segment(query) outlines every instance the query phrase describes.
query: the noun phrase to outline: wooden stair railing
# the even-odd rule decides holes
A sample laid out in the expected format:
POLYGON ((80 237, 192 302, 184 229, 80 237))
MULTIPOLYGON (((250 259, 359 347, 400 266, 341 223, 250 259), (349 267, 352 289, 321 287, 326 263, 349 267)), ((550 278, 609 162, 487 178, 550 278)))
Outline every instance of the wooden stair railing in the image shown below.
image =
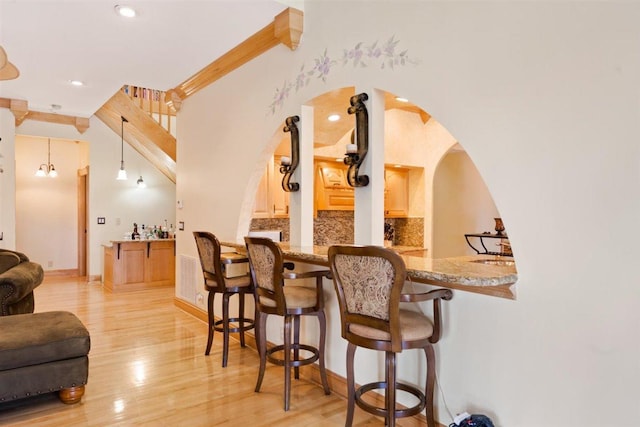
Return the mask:
POLYGON ((175 124, 176 110, 171 106, 167 105, 165 98, 165 92, 160 90, 147 88, 131 85, 124 85, 121 90, 126 95, 131 99, 134 104, 135 104, 152 118, 162 127, 175 137, 175 124))
POLYGON ((119 90, 94 114, 119 136, 121 131, 121 117, 125 117, 128 122, 124 128, 123 139, 151 163, 172 182, 176 183, 176 139, 146 112, 141 109, 138 104, 122 91, 119 90))

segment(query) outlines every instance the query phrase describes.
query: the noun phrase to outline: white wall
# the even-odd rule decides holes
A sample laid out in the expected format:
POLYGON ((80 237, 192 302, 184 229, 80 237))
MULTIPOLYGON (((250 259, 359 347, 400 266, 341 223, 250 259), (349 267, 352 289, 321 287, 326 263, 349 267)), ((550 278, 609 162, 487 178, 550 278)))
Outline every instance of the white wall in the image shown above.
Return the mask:
POLYGON ((0 240, 0 248, 14 250, 16 241, 15 234, 15 157, 15 119, 12 113, 8 109, 0 108, 0 143, 0 168, 2 171, 0 174, 0 231, 2 234, 2 240, 0 240))
POLYGON ((45 270, 66 270, 78 268, 77 238, 78 234, 78 172, 88 161, 88 156, 81 146, 89 144, 72 140, 55 139, 51 140, 51 162, 58 173, 58 177, 36 177, 35 172, 41 164, 48 164, 48 138, 17 135, 16 140, 16 238, 16 249, 28 255, 31 261, 40 263, 45 270))
MULTIPOLYGON (((461 151, 448 153, 441 161, 435 173, 433 192, 433 258, 441 258, 470 255, 477 254, 466 242, 463 234, 488 232, 495 233, 495 218, 499 216, 489 192, 473 163, 466 153, 461 151)), ((485 239, 485 245, 489 251, 497 252, 501 249, 495 246, 500 240, 485 239)), ((471 240, 477 249, 482 249, 478 241, 471 240)))
MULTIPOLYGON (((279 46, 186 100, 179 117, 181 143, 178 149, 178 198, 185 198, 185 209, 179 213, 189 231, 204 227, 229 240, 246 231, 236 228, 249 213, 262 166, 274 147, 268 142, 285 116, 298 113, 302 104, 323 92, 344 86, 373 87, 404 94, 438 120, 463 145, 483 177, 506 224, 518 263, 517 301, 459 292, 445 308, 446 333, 438 346, 438 376, 451 411, 486 412, 499 426, 597 426, 629 423, 628 413, 638 402, 640 341, 633 339, 640 324, 638 254, 640 206, 640 136, 638 103, 640 66, 640 4, 629 2, 366 2, 309 2, 305 3, 305 33, 297 52, 279 46), (405 51, 413 63, 382 68, 373 58, 365 69, 340 60, 343 52, 362 42, 366 47, 392 39, 397 41, 395 52, 405 51), (323 81, 315 73, 301 90, 291 89, 270 114, 277 88, 294 79, 303 65, 308 72, 325 51, 334 62, 323 81)), ((344 376, 344 345, 338 330, 334 299, 329 300, 329 368, 344 376)), ((406 352, 400 359, 400 378, 419 383, 425 367, 417 355, 406 352)), ((197 256, 190 232, 178 236, 178 252, 197 256)), ((439 397, 437 417, 444 424, 451 422, 439 397)), ((364 358, 380 369, 378 358, 364 358)))
MULTIPOLYGON (((161 225, 166 220, 175 225, 175 184, 159 172, 148 162, 125 142, 124 147, 124 160, 129 180, 120 182, 115 179, 120 166, 121 138, 94 116, 90 118, 90 128, 80 135, 73 127, 29 120, 25 120, 20 127, 15 130, 17 134, 85 141, 89 146, 89 172, 88 229, 89 241, 87 249, 89 262, 88 271, 89 276, 102 276, 103 254, 102 245, 112 240, 122 239, 125 232, 132 231, 133 222, 161 225), (147 189, 138 189, 135 182, 141 174, 147 185, 147 189), (97 217, 105 217, 107 224, 97 225, 97 217)), ((57 243, 64 246, 56 250, 75 251, 77 243, 75 239, 66 239, 57 243)))

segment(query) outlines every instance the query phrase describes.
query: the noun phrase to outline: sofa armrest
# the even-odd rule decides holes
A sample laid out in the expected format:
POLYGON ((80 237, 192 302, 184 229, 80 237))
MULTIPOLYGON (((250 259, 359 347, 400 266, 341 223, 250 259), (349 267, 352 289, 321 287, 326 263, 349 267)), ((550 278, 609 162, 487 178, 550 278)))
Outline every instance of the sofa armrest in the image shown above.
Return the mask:
POLYGON ((0 304, 3 309, 7 306, 15 303, 21 300, 30 293, 38 286, 42 283, 44 277, 44 273, 41 265, 33 262, 23 262, 8 270, 0 275, 0 304))

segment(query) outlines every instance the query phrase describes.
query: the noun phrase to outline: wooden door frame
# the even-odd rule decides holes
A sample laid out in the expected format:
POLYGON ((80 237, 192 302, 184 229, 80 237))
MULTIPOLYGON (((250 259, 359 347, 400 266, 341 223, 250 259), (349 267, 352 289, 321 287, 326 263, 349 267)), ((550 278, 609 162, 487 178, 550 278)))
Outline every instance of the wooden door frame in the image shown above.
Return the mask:
POLYGON ((78 178, 77 183, 77 207, 78 211, 77 228, 77 234, 78 238, 77 245, 78 260, 77 265, 78 276, 87 276, 88 272, 87 263, 87 249, 88 229, 87 211, 88 193, 89 165, 83 168, 78 170, 77 174, 78 178))

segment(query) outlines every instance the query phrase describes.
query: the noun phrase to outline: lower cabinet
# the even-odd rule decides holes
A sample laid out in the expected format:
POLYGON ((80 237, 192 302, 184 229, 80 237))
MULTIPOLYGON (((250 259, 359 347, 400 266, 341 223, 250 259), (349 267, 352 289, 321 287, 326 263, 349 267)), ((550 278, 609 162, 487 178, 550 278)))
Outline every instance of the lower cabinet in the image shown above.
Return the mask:
POLYGON ((111 246, 104 247, 104 287, 113 292, 128 290, 133 290, 161 286, 175 286, 175 240, 149 240, 147 241, 114 241, 111 246))

